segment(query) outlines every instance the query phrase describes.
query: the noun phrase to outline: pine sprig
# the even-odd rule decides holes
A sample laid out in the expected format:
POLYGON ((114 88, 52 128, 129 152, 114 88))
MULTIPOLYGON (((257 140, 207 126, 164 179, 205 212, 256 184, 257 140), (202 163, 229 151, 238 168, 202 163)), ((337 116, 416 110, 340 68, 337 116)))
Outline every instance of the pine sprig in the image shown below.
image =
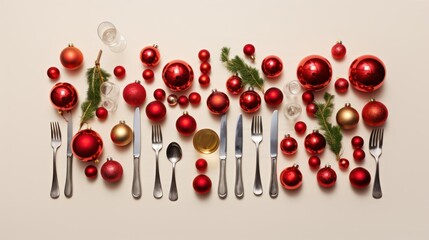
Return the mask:
POLYGON ((333 100, 334 96, 326 92, 324 96, 325 103, 316 103, 317 107, 317 111, 315 115, 318 121, 322 131, 331 150, 336 156, 337 162, 340 158, 340 154, 342 147, 341 141, 343 136, 342 135, 340 127, 336 125, 335 126, 330 123, 328 119, 332 116, 333 111, 334 107, 333 100))
POLYGON ((230 59, 229 55, 230 53, 230 48, 224 47, 223 46, 221 53, 221 60, 225 65, 228 70, 234 74, 238 74, 242 80, 244 84, 249 84, 250 86, 259 88, 263 93, 264 91, 264 85, 263 87, 264 82, 262 78, 259 76, 259 73, 257 69, 246 64, 243 59, 238 56, 233 57, 235 58, 230 59))

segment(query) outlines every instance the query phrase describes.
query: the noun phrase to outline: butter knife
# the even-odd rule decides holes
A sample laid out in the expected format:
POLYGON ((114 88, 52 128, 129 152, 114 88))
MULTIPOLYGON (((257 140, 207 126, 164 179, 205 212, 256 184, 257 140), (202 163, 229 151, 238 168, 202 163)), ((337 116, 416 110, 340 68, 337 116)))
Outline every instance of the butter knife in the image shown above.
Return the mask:
POLYGON ((64 192, 65 196, 69 198, 72 197, 73 192, 72 177, 72 165, 73 155, 71 149, 71 142, 73 135, 73 125, 71 111, 67 111, 65 118, 67 122, 67 158, 66 179, 64 192))
POLYGON ((227 149, 227 118, 226 114, 224 114, 221 119, 220 138, 220 149, 219 153, 220 163, 220 176, 219 180, 218 193, 219 197, 223 199, 227 197, 227 193, 226 172, 226 163, 227 153, 226 155, 227 149))
POLYGON ((244 196, 244 192, 242 176, 242 158, 243 138, 242 116, 240 113, 238 120, 236 128, 235 148, 236 168, 235 190, 235 194, 237 198, 241 198, 244 196))
POLYGON ((140 111, 139 107, 136 107, 135 110, 134 114, 133 131, 133 158, 134 168, 133 175, 132 192, 132 196, 138 200, 141 196, 141 188, 140 173, 140 169, 139 162, 140 164, 141 146, 141 133, 140 124, 141 126, 140 119, 140 111))
POLYGON ((278 145, 278 112, 276 109, 273 113, 271 122, 270 139, 270 146, 271 168, 271 177, 270 181, 269 194, 272 198, 276 198, 278 195, 278 188, 277 171, 277 167, 278 145))

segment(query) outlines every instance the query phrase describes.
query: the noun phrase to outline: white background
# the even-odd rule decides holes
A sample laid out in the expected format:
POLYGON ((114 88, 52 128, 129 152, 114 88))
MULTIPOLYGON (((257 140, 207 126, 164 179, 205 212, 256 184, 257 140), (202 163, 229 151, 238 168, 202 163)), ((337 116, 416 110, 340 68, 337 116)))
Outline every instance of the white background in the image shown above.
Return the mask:
MULTIPOLYGON (((123 1, 10 1, 0 0, 1 38, 0 68, 2 83, 0 98, 1 111, 0 224, 0 239, 7 239, 281 239, 428 239, 427 227, 429 208, 427 145, 427 74, 429 1, 234 1, 123 1), (348 180, 348 172, 339 171, 333 154, 328 150, 321 156, 322 164, 331 163, 339 178, 334 189, 326 191, 318 187, 314 172, 309 169, 302 136, 297 137, 281 112, 278 137, 288 132, 293 134, 300 144, 298 154, 291 159, 279 154, 279 171, 295 163, 299 164, 305 180, 301 189, 295 192, 280 191, 278 198, 273 200, 267 194, 269 174, 269 123, 272 110, 263 105, 260 111, 264 124, 264 139, 261 149, 261 168, 265 195, 256 198, 251 192, 255 160, 254 146, 250 139, 250 114, 244 116, 244 167, 245 197, 240 201, 233 195, 235 124, 240 110, 236 96, 231 98, 231 107, 228 113, 228 154, 227 173, 229 193, 227 200, 220 200, 216 194, 218 179, 218 153, 205 157, 209 163, 208 175, 213 181, 212 193, 207 197, 198 197, 190 185, 197 173, 193 163, 201 156, 193 149, 191 138, 182 138, 175 131, 174 122, 184 109, 167 107, 167 119, 162 125, 164 136, 164 148, 161 152, 161 176, 165 196, 159 201, 152 197, 154 173, 154 155, 150 143, 150 123, 142 112, 142 151, 141 168, 143 196, 139 201, 131 197, 132 165, 132 146, 122 149, 115 148, 109 137, 110 129, 122 119, 132 126, 133 110, 120 98, 119 109, 104 122, 94 120, 89 123, 103 137, 105 146, 101 164, 109 155, 121 162, 124 168, 124 177, 118 185, 106 184, 100 176, 94 181, 88 181, 82 172, 86 165, 74 159, 74 195, 70 200, 64 197, 66 150, 66 123, 51 106, 48 95, 54 83, 47 78, 46 71, 52 65, 61 69, 61 81, 70 82, 76 87, 82 103, 87 88, 85 70, 92 66, 99 48, 104 50, 101 62, 103 68, 111 72, 116 65, 126 66, 128 76, 122 81, 110 78, 121 87, 141 77, 143 67, 138 57, 140 49, 154 43, 159 44, 162 57, 160 65, 155 69, 156 79, 152 84, 144 83, 148 94, 146 104, 153 99, 153 90, 164 85, 161 79, 161 69, 169 60, 182 59, 189 62, 199 77, 198 51, 205 47, 211 51, 211 86, 204 90, 195 82, 191 90, 201 93, 203 100, 201 106, 185 108, 197 119, 198 128, 211 128, 219 132, 220 118, 210 115, 204 102, 213 87, 225 92, 225 80, 230 75, 218 60, 221 46, 230 46, 232 54, 241 54, 242 45, 252 42, 256 47, 257 67, 265 55, 274 54, 282 58, 285 68, 280 79, 266 81, 266 88, 273 86, 281 88, 289 81, 296 79, 296 66, 301 59, 310 54, 319 54, 329 58, 333 68, 333 78, 346 77, 351 60, 363 54, 374 54, 386 63, 387 73, 384 86, 374 93, 361 94, 351 90, 345 95, 336 95, 336 111, 349 101, 359 111, 372 96, 386 104, 390 112, 385 131, 385 140, 381 164, 381 179, 384 195, 380 200, 372 199, 370 190, 354 191, 348 180), (52 170, 49 121, 59 121, 63 132, 63 144, 58 153, 58 168, 61 196, 56 201, 49 198, 52 170), (97 24, 106 20, 113 22, 128 41, 128 48, 121 54, 112 53, 101 42, 96 33, 97 24), (179 199, 176 203, 168 201, 171 167, 165 156, 166 145, 172 141, 180 142, 185 155, 177 167, 179 199), (70 41, 83 51, 85 60, 81 70, 70 74, 59 63, 59 53, 70 41), (348 49, 346 60, 335 62, 330 55, 330 47, 340 38, 348 49)), ((350 170, 359 165, 352 158, 351 137, 358 134, 368 140, 370 131, 361 121, 357 129, 344 135, 344 156, 350 159, 350 170)), ((375 164, 365 144, 367 157, 362 166, 374 174, 375 164)), ((300 118, 306 122, 310 131, 318 125, 303 113, 300 118)), ((73 110, 74 130, 77 131, 81 109, 73 110)), ((327 91, 334 93, 332 81, 327 91)))

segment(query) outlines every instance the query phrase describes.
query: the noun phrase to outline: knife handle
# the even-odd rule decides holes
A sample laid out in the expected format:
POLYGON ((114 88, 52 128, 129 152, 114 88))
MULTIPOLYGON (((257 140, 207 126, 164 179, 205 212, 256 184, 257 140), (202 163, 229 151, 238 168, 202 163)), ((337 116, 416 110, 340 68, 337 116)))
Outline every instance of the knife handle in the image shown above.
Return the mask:
POLYGON ((271 168, 271 177, 270 182, 269 193, 272 198, 276 198, 278 195, 278 188, 277 171, 277 159, 276 157, 272 157, 271 160, 272 161, 271 168))
POLYGON ((132 196, 137 199, 139 199, 141 196, 141 190, 140 171, 139 162, 140 158, 138 157, 134 157, 134 170, 133 175, 132 192, 132 196))
POLYGON ((244 190, 242 176, 242 161, 241 157, 236 157, 236 173, 235 190, 235 194, 237 198, 242 198, 244 195, 244 190))
POLYGON ((226 159, 222 159, 224 160, 220 160, 220 176, 218 189, 218 193, 219 197, 223 199, 227 197, 227 192, 226 175, 226 159))
POLYGON ((65 196, 69 198, 72 197, 73 190, 72 181, 72 155, 68 156, 67 157, 67 162, 66 177, 65 188, 64 192, 65 196))

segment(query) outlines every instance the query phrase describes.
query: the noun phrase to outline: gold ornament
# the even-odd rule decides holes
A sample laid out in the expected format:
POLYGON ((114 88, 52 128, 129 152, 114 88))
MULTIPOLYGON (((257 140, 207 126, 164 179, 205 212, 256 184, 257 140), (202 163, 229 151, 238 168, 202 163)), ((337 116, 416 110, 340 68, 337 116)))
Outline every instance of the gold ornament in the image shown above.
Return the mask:
POLYGON ((114 144, 118 146, 125 146, 131 143, 133 137, 133 133, 131 128, 127 125, 126 126, 125 121, 120 121, 119 124, 116 125, 112 128, 110 136, 114 144))
POLYGON ((356 127, 359 121, 359 114, 353 107, 352 108, 350 103, 346 103, 345 106, 338 111, 336 116, 336 120, 339 126, 344 130, 348 130, 352 129, 356 127))

